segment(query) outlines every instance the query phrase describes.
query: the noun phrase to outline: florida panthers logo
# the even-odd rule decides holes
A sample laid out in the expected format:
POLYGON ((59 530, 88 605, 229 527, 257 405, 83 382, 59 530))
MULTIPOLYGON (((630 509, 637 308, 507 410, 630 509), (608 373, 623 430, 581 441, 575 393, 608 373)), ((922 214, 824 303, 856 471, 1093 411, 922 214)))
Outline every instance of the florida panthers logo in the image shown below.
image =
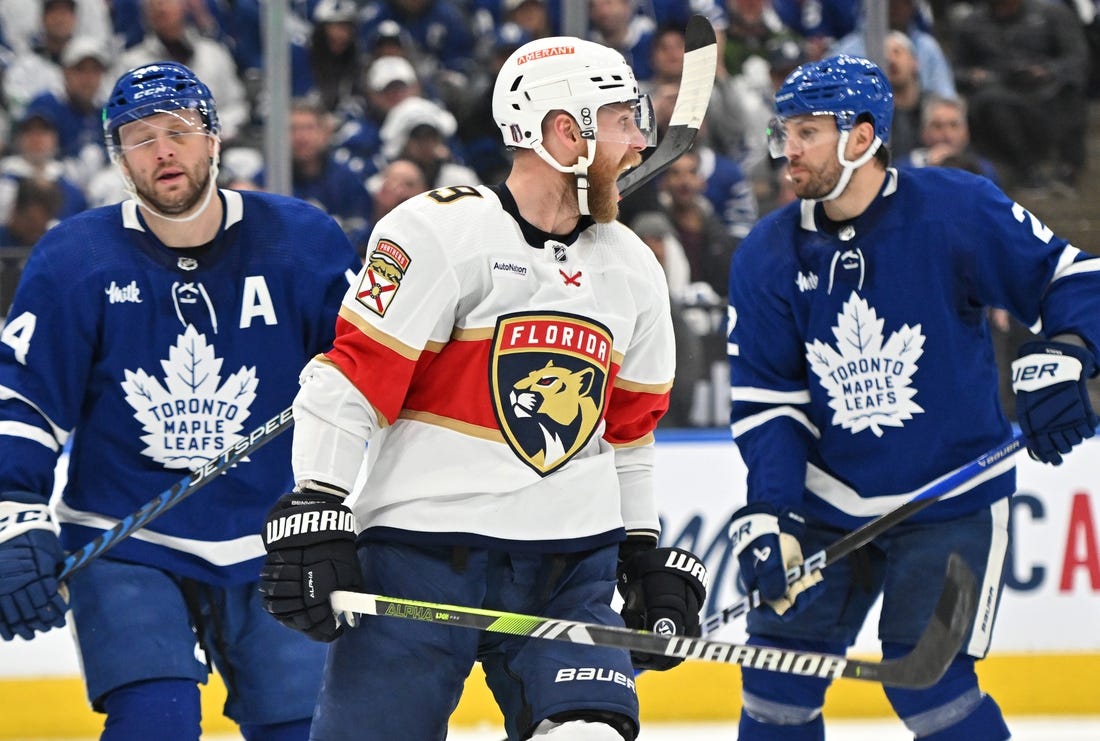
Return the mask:
POLYGON ((510 314, 499 319, 494 338, 490 380, 497 418, 505 438, 517 456, 541 475, 548 475, 571 459, 590 440, 602 417, 612 353, 612 339, 608 329, 588 319, 564 314, 510 314))

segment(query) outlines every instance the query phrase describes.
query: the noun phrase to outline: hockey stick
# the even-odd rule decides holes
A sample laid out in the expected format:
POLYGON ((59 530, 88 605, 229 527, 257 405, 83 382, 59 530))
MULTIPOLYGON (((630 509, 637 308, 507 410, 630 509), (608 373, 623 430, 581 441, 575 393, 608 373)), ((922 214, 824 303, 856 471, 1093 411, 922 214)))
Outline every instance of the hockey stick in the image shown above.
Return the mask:
POLYGON ((191 472, 169 488, 76 551, 67 555, 57 576, 58 581, 65 579, 114 546, 208 484, 247 455, 253 453, 293 425, 292 408, 287 408, 224 450, 201 467, 191 472))
MULTIPOLYGON (((801 564, 790 569, 787 573, 788 586, 807 574, 823 569, 855 551, 900 522, 939 501, 954 495, 956 488, 972 480, 1022 449, 1024 436, 1018 435, 983 454, 976 459, 951 473, 927 485, 905 503, 851 531, 826 548, 811 555, 801 564)), ((723 625, 763 603, 758 589, 754 589, 738 602, 707 618, 702 624, 703 635, 711 634, 723 625)))
POLYGON ((876 662, 849 658, 839 655, 729 643, 706 639, 662 634, 611 626, 540 617, 529 615, 387 597, 357 592, 336 591, 330 596, 334 611, 351 625, 356 625, 358 615, 386 616, 512 635, 623 649, 631 651, 736 665, 770 671, 832 679, 842 677, 908 688, 922 688, 936 683, 960 649, 974 619, 977 594, 976 577, 957 554, 952 554, 948 561, 944 586, 929 623, 913 650, 903 657, 876 662))
POLYGON ((623 174, 618 181, 620 196, 626 197, 667 168, 692 146, 708 107, 714 82, 717 62, 717 45, 714 28, 706 18, 700 15, 690 17, 685 30, 685 50, 681 82, 667 132, 654 152, 638 167, 623 174))

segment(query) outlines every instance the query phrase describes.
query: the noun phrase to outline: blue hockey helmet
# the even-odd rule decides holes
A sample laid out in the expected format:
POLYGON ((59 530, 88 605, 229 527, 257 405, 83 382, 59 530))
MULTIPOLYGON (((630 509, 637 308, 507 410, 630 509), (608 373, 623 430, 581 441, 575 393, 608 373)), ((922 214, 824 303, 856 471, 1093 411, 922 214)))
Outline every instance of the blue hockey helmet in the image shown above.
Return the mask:
POLYGON ((218 137, 220 127, 215 102, 209 88, 186 66, 173 62, 157 62, 132 69, 123 74, 114 85, 103 110, 103 131, 108 150, 115 156, 119 153, 119 130, 123 125, 157 113, 188 109, 198 112, 208 133, 218 137))
POLYGON ((781 119, 802 115, 833 114, 840 131, 850 131, 860 115, 867 114, 872 120, 876 136, 884 143, 888 141, 893 113, 893 94, 888 79, 877 65, 865 58, 845 55, 839 55, 801 65, 787 77, 775 95, 775 113, 781 119))

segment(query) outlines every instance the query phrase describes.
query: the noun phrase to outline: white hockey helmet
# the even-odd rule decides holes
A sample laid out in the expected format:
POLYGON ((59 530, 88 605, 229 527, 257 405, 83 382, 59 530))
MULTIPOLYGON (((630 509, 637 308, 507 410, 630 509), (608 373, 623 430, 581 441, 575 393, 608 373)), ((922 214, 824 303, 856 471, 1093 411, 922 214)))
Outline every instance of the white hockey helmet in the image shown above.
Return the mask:
POLYGON ((650 146, 655 142, 656 133, 651 103, 648 95, 641 93, 633 71, 619 52, 597 43, 572 37, 549 37, 528 42, 511 54, 498 73, 493 94, 493 114, 506 147, 534 150, 545 161, 559 171, 575 173, 579 179, 587 178, 587 167, 593 158, 597 139, 597 111, 604 105, 627 102, 634 107, 636 124, 650 146), (542 125, 547 113, 559 110, 569 113, 581 128, 581 134, 588 142, 588 155, 575 165, 565 166, 557 162, 542 146, 542 125))

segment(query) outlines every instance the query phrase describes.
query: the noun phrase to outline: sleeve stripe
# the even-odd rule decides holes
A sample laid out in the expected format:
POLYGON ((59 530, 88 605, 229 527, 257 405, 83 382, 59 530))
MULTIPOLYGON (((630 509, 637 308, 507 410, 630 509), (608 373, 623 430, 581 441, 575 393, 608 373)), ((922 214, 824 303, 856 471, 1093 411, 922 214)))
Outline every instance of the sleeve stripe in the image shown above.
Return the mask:
POLYGON ((820 438, 820 432, 802 411, 790 406, 782 406, 769 409, 754 415, 746 417, 731 425, 731 431, 735 440, 741 435, 774 419, 782 417, 788 417, 801 424, 816 438, 820 438))
POLYGON ((751 387, 739 386, 741 387, 731 387, 730 392, 731 402, 747 402, 777 404, 808 404, 811 400, 810 392, 806 389, 794 391, 781 391, 751 387))
POLYGON ((59 452, 61 447, 56 439, 43 429, 27 423, 11 421, 0 421, 0 435, 12 436, 39 443, 55 453, 59 452))
POLYGON ((1074 264, 1077 258, 1081 253, 1079 249, 1068 244, 1063 250, 1059 257, 1056 267, 1050 282, 1053 283, 1066 275, 1066 271, 1070 269, 1074 264))
POLYGON ((69 436, 68 432, 60 427, 42 411, 40 407, 21 394, 10 388, 4 386, 0 386, 0 400, 17 400, 23 402, 35 410, 50 427, 54 441, 58 448, 65 444, 69 436))

